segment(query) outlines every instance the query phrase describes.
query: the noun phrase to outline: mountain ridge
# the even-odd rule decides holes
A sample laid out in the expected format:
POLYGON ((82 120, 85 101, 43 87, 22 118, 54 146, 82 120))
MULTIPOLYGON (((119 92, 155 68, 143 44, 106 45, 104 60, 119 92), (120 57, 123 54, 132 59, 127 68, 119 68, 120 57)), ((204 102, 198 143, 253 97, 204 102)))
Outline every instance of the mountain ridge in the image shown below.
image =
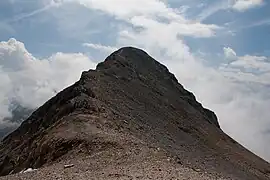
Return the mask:
MULTIPOLYGON (((119 157, 113 153, 116 151, 125 155, 120 164, 124 164, 130 159, 141 159, 140 163, 144 162, 143 157, 147 157, 160 158, 153 149, 162 149, 164 155, 172 161, 168 168, 181 166, 206 172, 212 176, 226 178, 251 180, 262 179, 269 179, 270 167, 268 163, 248 151, 228 136, 220 129, 216 115, 211 111, 202 107, 193 94, 185 89, 165 66, 155 60, 142 50, 132 47, 124 47, 114 52, 106 58, 104 62, 98 64, 96 69, 83 72, 80 80, 56 95, 39 108, 15 131, 3 139, 0 146, 0 175, 14 174, 28 168, 43 168, 65 160, 80 157, 89 157, 104 152, 110 155, 100 158, 100 163, 119 157), (130 156, 126 156, 130 150, 130 156)), ((97 166, 106 167, 97 162, 97 166)), ((110 163, 118 162, 115 160, 110 163)))

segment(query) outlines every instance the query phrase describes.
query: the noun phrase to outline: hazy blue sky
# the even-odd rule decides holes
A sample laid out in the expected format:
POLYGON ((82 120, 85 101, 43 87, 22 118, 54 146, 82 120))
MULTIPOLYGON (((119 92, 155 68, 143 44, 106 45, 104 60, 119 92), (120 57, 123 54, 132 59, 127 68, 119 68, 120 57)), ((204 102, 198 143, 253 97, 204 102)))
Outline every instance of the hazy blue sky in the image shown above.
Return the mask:
MULTIPOLYGON (((195 94, 198 100, 205 106, 216 112, 223 130, 245 146, 266 159, 270 161, 270 117, 269 113, 270 101, 270 10, 270 2, 263 0, 123 0, 6 0, 0 2, 0 119, 10 115, 10 104, 15 101, 26 107, 34 108, 39 106, 58 91, 75 82, 79 78, 82 71, 91 68, 95 68, 96 63, 101 61, 113 51, 122 46, 134 46, 142 48, 155 58, 167 66, 177 77, 180 83, 195 94)), ((15 125, 8 122, 0 121, 1 127, 15 125)))

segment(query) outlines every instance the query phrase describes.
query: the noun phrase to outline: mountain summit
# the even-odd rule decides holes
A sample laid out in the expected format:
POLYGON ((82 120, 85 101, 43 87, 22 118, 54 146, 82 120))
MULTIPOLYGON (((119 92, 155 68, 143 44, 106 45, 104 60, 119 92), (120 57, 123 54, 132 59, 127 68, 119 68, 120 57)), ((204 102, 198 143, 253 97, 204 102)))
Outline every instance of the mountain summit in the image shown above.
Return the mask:
POLYGON ((270 165, 244 148, 228 136, 220 129, 216 115, 211 111, 203 107, 196 99, 194 95, 186 90, 168 70, 165 66, 155 60, 142 50, 131 47, 125 47, 114 52, 101 63, 97 65, 97 69, 83 72, 79 81, 59 93, 39 108, 15 131, 3 139, 0 146, 0 174, 3 179, 128 179, 215 179, 263 180, 270 179, 270 165), (38 169, 30 173, 17 173, 31 168, 38 169))

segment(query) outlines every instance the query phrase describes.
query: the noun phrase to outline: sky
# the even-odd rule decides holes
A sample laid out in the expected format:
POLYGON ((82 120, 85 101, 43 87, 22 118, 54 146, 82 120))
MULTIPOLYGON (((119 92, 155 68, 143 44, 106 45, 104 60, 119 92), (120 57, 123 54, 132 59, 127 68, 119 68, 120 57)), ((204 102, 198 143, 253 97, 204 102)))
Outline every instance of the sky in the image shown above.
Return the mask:
POLYGON ((265 0, 122 0, 6 0, 0 2, 0 127, 15 126, 10 122, 4 121, 3 118, 11 116, 11 110, 12 104, 17 103, 24 107, 35 109, 61 90, 77 81, 84 70, 94 69, 97 63, 102 61, 112 52, 123 46, 133 46, 143 49, 160 62, 166 65, 184 87, 195 94, 197 100, 217 114, 222 130, 247 148, 270 162, 270 117, 269 113, 270 101, 270 10, 270 2, 265 0))

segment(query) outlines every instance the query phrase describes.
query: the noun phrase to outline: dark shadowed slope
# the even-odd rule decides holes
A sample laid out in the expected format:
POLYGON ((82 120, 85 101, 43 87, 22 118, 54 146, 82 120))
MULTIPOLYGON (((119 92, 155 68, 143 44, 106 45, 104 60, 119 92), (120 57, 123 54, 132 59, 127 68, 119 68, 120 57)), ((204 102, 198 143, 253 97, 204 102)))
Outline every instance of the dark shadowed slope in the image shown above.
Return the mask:
MULTIPOLYGON (((31 115, 21 126, 2 141, 0 149, 0 175, 6 175, 15 173, 30 167, 35 168, 43 167, 30 177, 36 180, 44 172, 49 179, 53 177, 52 171, 61 172, 61 163, 73 160, 76 165, 76 172, 69 171, 62 177, 75 178, 71 175, 79 172, 83 178, 92 177, 106 179, 112 179, 118 176, 134 177, 136 173, 143 172, 139 179, 157 178, 158 173, 162 172, 159 178, 167 178, 172 176, 165 176, 168 171, 176 178, 207 179, 225 178, 249 180, 265 180, 270 178, 270 167, 268 163, 248 151, 222 132, 218 124, 217 118, 213 112, 204 108, 196 100, 194 95, 184 89, 166 67, 156 61, 143 51, 132 47, 125 47, 113 53, 103 62, 99 64, 96 69, 83 73, 80 80, 73 85, 64 90, 51 99, 31 115), (164 169, 155 170, 159 165, 164 165, 164 169)), ((16 179, 24 175, 15 175, 4 177, 16 179)))

